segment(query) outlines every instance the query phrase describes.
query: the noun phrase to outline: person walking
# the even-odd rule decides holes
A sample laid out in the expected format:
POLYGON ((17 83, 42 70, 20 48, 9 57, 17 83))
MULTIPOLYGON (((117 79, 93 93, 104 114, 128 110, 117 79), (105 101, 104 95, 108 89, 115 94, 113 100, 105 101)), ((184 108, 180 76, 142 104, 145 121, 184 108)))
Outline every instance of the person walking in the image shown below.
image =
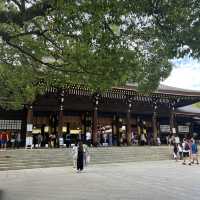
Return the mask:
POLYGON ((173 155, 175 160, 177 161, 178 157, 177 155, 178 153, 178 147, 176 143, 174 144, 173 155))
POLYGON ((83 155, 83 159, 84 167, 86 167, 90 161, 90 156, 87 144, 83 144, 83 150, 84 154, 83 155))
POLYGON ((1 148, 4 149, 2 148, 6 149, 7 148, 8 136, 7 132, 5 131, 4 130, 1 134, 1 148))
POLYGON ((180 145, 180 139, 178 135, 177 134, 174 138, 174 143, 178 145, 179 143, 180 145))
POLYGON ((37 143, 38 139, 37 140, 38 136, 34 134, 33 135, 33 147, 35 148, 39 145, 35 145, 39 143, 38 142, 37 143))
POLYGON ((92 132, 88 131, 86 133, 86 142, 89 147, 91 146, 91 133, 92 132))
POLYGON ((161 145, 161 141, 159 135, 157 138, 157 145, 160 146, 161 145))
POLYGON ((183 145, 183 163, 181 164, 186 165, 186 160, 188 160, 188 165, 191 165, 190 154, 190 148, 189 143, 185 138, 183 141, 182 147, 183 145))
POLYGON ((146 141, 145 134, 143 132, 141 135, 140 141, 141 139, 141 144, 142 146, 145 145, 146 141))
POLYGON ((41 133, 39 133, 37 140, 38 138, 38 147, 40 148, 43 141, 43 137, 41 133))
POLYGON ((14 132, 11 132, 11 146, 14 150, 15 146, 15 142, 16 143, 15 139, 16 137, 14 132))
POLYGON ((77 166, 77 159, 78 151, 77 144, 73 144, 72 149, 72 154, 73 164, 73 168, 76 168, 77 166))
POLYGON ((16 147, 19 148, 20 148, 21 144, 21 134, 18 132, 16 136, 16 147))
MULTIPOLYGON (((66 146, 67 148, 71 146, 71 135, 67 133, 66 136, 66 146)), ((77 145, 76 146, 77 148, 77 145)), ((74 146, 73 145, 73 147, 74 147, 74 146)))
POLYGON ((77 172, 81 172, 83 169, 83 165, 84 153, 83 144, 80 140, 78 147, 77 160, 77 172))
POLYGON ((54 134, 50 133, 49 138, 49 144, 50 148, 53 148, 54 146, 54 142, 53 135, 54 134))
POLYGON ((198 157, 197 152, 198 154, 198 151, 197 144, 196 144, 194 139, 192 139, 191 151, 192 157, 192 162, 190 163, 194 164, 194 160, 196 160, 197 164, 199 164, 198 157))
POLYGON ((181 144, 179 142, 178 147, 179 159, 182 160, 183 156, 183 150, 181 144))

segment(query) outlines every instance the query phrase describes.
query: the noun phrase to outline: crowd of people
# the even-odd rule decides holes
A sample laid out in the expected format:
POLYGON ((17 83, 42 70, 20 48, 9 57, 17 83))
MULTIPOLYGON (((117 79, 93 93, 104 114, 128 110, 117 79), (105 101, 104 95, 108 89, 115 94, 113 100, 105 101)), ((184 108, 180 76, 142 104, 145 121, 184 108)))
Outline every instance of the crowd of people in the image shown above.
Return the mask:
POLYGON ((189 165, 196 164, 194 163, 199 164, 198 157, 198 146, 194 138, 184 138, 182 142, 180 140, 178 136, 175 136, 173 140, 168 144, 173 145, 173 157, 176 161, 181 160, 183 160, 182 164, 184 165, 188 164, 189 165))
POLYGON ((5 149, 4 150, 8 147, 15 148, 19 148, 21 145, 21 133, 19 132, 3 131, 1 131, 0 134, 0 145, 1 149, 5 149))

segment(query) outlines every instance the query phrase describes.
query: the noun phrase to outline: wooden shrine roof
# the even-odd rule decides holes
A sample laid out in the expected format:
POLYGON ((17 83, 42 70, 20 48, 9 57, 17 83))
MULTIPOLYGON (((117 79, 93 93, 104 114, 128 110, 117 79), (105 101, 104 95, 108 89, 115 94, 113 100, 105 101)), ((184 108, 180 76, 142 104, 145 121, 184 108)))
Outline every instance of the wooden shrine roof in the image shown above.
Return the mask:
POLYGON ((190 104, 192 105, 188 105, 186 106, 180 107, 175 110, 177 114, 188 115, 198 115, 199 117, 200 113, 200 107, 199 107, 195 104, 190 104))
MULTIPOLYGON (((160 84, 158 88, 152 93, 157 94, 163 94, 170 95, 187 96, 200 96, 200 91, 195 90, 191 90, 180 88, 169 86, 161 84, 160 84)), ((117 88, 121 88, 127 90, 125 89, 137 91, 137 86, 134 84, 127 84, 126 86, 120 87, 115 87, 117 88)))
MULTIPOLYGON (((126 86, 118 87, 113 87, 100 93, 101 98, 109 100, 109 99, 127 101, 129 98, 132 102, 136 103, 134 102, 150 103, 151 104, 155 102, 159 104, 173 104, 174 107, 177 107, 189 105, 200 101, 200 91, 190 90, 183 89, 164 85, 160 85, 158 89, 154 92, 147 94, 142 93, 137 90, 137 86, 133 84, 127 84, 126 86)), ((96 94, 96 91, 90 89, 80 85, 69 85, 63 89, 65 96, 69 95, 86 96, 91 97, 96 94)), ((53 89, 52 88, 47 91, 53 93, 54 93, 59 90, 53 89)))

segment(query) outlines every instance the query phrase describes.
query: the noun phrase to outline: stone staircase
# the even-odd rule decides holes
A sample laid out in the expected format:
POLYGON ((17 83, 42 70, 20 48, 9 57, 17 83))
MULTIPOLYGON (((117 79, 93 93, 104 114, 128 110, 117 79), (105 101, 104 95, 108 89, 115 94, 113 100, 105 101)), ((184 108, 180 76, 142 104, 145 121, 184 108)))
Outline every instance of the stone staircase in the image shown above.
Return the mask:
MULTIPOLYGON (((69 148, 63 148, 59 149, 22 149, 12 150, 0 151, 0 171, 7 170, 27 169, 34 168, 56 167, 63 166, 71 166, 72 162, 71 149, 69 148)), ((90 148, 89 151, 91 156, 91 160, 90 164, 99 164, 114 163, 125 162, 146 161, 167 160, 171 159, 171 154, 168 146, 142 146, 144 147, 136 146, 130 147, 112 147, 90 148)))

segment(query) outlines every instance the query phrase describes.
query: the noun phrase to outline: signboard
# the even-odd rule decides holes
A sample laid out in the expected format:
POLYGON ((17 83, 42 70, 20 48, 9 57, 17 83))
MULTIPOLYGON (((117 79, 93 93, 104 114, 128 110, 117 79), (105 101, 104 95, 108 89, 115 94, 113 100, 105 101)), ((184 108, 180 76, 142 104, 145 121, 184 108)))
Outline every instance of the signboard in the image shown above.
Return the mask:
POLYGON ((65 126, 62 127, 62 132, 65 133, 67 132, 67 127, 65 126))
POLYGON ((62 146, 64 145, 64 142, 62 137, 60 137, 59 140, 59 145, 62 146))
POLYGON ((70 134, 80 134, 81 132, 81 130, 73 129, 74 130, 70 130, 70 134))
POLYGON ((172 133, 175 134, 176 132, 176 128, 172 128, 172 133))
POLYGON ((170 133, 170 125, 160 125, 160 132, 165 133, 170 133))
POLYGON ((27 124, 27 132, 32 132, 33 126, 33 124, 27 124))
POLYGON ((189 133, 189 126, 178 126, 178 132, 183 133, 189 133))
POLYGON ((45 126, 44 128, 44 132, 47 133, 49 132, 49 126, 45 126))

